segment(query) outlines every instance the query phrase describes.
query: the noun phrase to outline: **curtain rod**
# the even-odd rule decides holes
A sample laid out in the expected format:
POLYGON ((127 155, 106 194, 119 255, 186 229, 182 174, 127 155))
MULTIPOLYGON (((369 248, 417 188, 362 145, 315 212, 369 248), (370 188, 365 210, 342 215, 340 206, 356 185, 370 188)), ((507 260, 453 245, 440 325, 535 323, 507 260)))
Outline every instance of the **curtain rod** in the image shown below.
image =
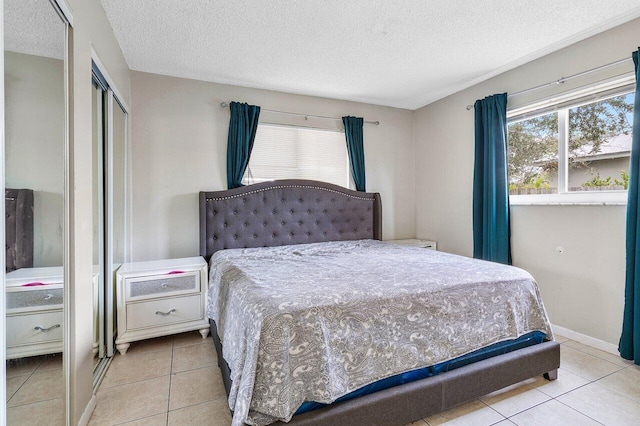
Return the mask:
MULTIPOLYGON (((307 114, 296 113, 283 111, 272 110, 261 108, 261 111, 271 113, 285 115, 305 117, 305 120, 312 118, 332 120, 343 120, 340 118, 332 117, 315 115, 307 114)), ((378 121, 363 121, 367 124, 379 125, 381 123, 378 121)), ((227 108, 229 105, 225 102, 223 102, 219 105, 223 108, 227 108)))
MULTIPOLYGON (((575 74, 571 75, 567 77, 561 77, 560 79, 547 83, 546 83, 527 89, 508 94, 508 98, 517 96, 536 91, 540 89, 548 87, 553 85, 562 84, 569 80, 593 73, 594 72, 598 71, 621 64, 628 61, 633 58, 629 57, 614 62, 597 67, 575 74)), ((475 106, 473 105, 467 105, 465 109, 470 110, 475 106)))

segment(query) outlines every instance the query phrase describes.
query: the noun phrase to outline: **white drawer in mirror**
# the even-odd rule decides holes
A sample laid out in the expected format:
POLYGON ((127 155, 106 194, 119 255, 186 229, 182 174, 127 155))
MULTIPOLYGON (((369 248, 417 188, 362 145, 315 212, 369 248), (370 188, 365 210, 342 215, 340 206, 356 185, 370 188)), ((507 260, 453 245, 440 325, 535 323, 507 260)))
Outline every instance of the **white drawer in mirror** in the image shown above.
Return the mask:
POLYGON ((40 268, 25 268, 16 270, 6 274, 6 306, 8 314, 13 314, 35 312, 44 310, 59 309, 63 308, 64 287, 62 273, 62 267, 44 267, 40 268))
POLYGON ((7 330, 7 334, 6 338, 7 346, 12 347, 46 342, 61 341, 63 332, 63 314, 61 310, 55 312, 8 316, 6 317, 7 330))
POLYGON ((45 288, 49 286, 31 288, 20 291, 8 291, 6 295, 6 301, 7 313, 20 312, 24 312, 40 310, 44 308, 61 309, 63 305, 63 288, 45 288))

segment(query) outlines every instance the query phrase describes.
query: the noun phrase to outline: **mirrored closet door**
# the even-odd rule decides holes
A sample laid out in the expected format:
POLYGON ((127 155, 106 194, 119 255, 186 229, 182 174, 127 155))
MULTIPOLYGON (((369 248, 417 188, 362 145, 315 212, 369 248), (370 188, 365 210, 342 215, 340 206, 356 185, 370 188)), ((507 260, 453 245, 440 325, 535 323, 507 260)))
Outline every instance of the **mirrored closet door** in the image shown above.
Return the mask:
POLYGON ((114 353, 115 320, 116 312, 115 289, 115 274, 118 268, 125 260, 128 252, 126 243, 127 173, 126 161, 127 153, 127 110, 119 101, 112 88, 99 67, 94 62, 92 82, 93 152, 93 222, 94 246, 93 250, 95 291, 94 322, 94 386, 98 385, 103 375, 109 359, 114 353))
POLYGON ((104 306, 105 302, 104 287, 104 255, 105 251, 104 224, 104 173, 103 169, 104 157, 104 135, 103 110, 106 103, 106 92, 101 85, 99 80, 94 76, 92 80, 92 154, 93 192, 93 261, 96 286, 93 291, 94 301, 94 342, 93 346, 94 362, 94 372, 98 369, 102 360, 106 357, 106 342, 104 321, 105 315, 104 306))
POLYGON ((62 360, 65 319, 65 275, 64 268, 66 231, 65 208, 67 125, 67 94, 65 60, 67 52, 67 24, 54 1, 44 0, 4 0, 4 97, 5 117, 4 125, 5 237, 5 275, 4 280, 6 340, 6 414, 9 425, 65 423, 65 379, 62 360))

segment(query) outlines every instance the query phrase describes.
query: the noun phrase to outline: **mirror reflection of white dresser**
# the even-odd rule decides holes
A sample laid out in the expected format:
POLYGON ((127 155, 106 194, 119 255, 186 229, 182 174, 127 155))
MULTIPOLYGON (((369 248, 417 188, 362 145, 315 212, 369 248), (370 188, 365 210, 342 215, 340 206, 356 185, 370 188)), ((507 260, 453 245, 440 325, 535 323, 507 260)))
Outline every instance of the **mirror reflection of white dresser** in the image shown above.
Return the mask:
POLYGON ((62 352, 63 322, 63 267, 42 267, 40 268, 23 268, 7 273, 6 278, 6 307, 7 311, 6 328, 7 359, 52 353, 62 352))
MULTIPOLYGON (((6 296, 6 358, 8 359, 62 352, 63 324, 64 317, 63 310, 64 287, 63 278, 63 267, 51 267, 23 268, 7 273, 5 286, 6 296)), ((93 275, 93 287, 94 295, 97 290, 97 274, 93 275)))

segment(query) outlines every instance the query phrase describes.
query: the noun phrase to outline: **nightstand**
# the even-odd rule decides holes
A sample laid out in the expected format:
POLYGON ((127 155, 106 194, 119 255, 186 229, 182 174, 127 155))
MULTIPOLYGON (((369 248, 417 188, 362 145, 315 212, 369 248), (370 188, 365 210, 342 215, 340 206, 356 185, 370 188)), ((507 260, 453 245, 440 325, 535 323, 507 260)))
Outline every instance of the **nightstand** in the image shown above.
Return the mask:
POLYGON ((6 299, 7 317, 6 329, 7 359, 52 353, 62 352, 63 320, 63 294, 64 288, 62 267, 47 267, 43 268, 22 268, 6 274, 6 299))
POLYGON ((131 342, 155 337, 196 330, 206 339, 209 332, 209 324, 206 317, 207 279, 207 264, 202 257, 188 258, 129 263, 123 264, 117 272, 117 320, 118 336, 116 340, 116 347, 121 354, 125 354, 131 342))
MULTIPOLYGON (((63 306, 64 289, 63 274, 63 266, 50 267, 23 268, 7 273, 5 286, 7 315, 6 322, 6 358, 9 359, 63 352, 63 323, 64 319, 63 306)), ((99 276, 94 272, 93 277, 93 290, 95 295, 99 276)))
POLYGON ((400 239, 398 240, 388 240, 387 242, 398 244, 407 245, 417 247, 430 249, 437 250, 437 242, 433 241, 418 239, 400 239))

